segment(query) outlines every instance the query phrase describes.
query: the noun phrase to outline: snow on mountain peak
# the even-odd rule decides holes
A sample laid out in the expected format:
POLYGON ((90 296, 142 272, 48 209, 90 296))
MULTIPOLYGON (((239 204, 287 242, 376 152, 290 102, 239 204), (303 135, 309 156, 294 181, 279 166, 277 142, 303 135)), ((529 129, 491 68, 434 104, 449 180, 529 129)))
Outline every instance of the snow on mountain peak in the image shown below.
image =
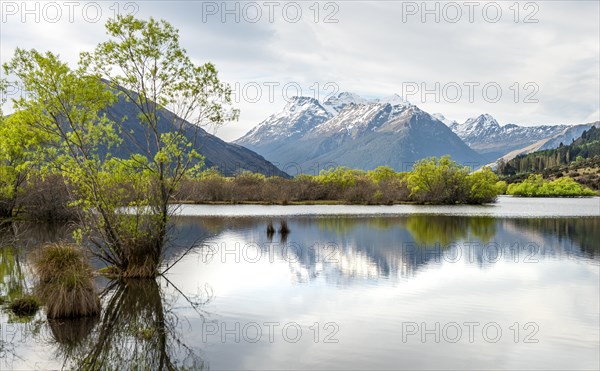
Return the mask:
POLYGON ((348 92, 342 92, 335 96, 335 95, 329 98, 327 101, 335 100, 339 101, 343 101, 348 103, 363 104, 368 102, 368 100, 354 93, 348 92))
POLYGON ((289 100, 287 104, 283 110, 286 111, 290 109, 294 109, 294 107, 312 105, 320 105, 319 101, 314 98, 305 96, 294 96, 289 99, 289 100))
POLYGON ((480 115, 476 117, 472 117, 468 119, 462 124, 458 124, 451 126, 454 132, 462 138, 470 137, 476 135, 482 135, 497 131, 501 129, 501 127, 497 121, 489 114, 485 113, 480 115))
POLYGON ((348 92, 341 92, 340 94, 330 96, 323 104, 323 107, 327 109, 331 114, 335 115, 341 111, 350 104, 366 104, 370 102, 367 99, 363 98, 356 94, 348 92))
POLYGON ((472 126, 476 125, 491 126, 499 126, 498 122, 496 121, 494 117, 487 113, 478 116, 467 119, 465 123, 463 125, 467 125, 472 126))
POLYGON ((366 99, 356 94, 348 92, 343 92, 330 97, 323 103, 323 107, 327 109, 331 114, 336 115, 350 105, 361 105, 384 104, 389 104, 394 107, 401 110, 412 105, 412 104, 396 93, 390 96, 378 99, 366 99))
POLYGON ((402 106, 406 107, 411 105, 411 103, 399 95, 397 94, 393 94, 393 95, 379 99, 376 99, 375 102, 385 104, 390 104, 393 106, 402 106))
POLYGON ((439 113, 433 113, 435 114, 430 115, 439 121, 440 121, 449 127, 454 127, 458 125, 458 122, 455 120, 451 120, 445 117, 443 114, 439 113))
POLYGON ((462 124, 452 126, 451 129, 472 148, 479 151, 495 152, 503 152, 507 153, 512 150, 525 147, 543 139, 549 138, 564 130, 565 126, 521 126, 514 124, 509 124, 502 126, 489 114, 483 114, 476 117, 469 118, 462 124))
POLYGON ((301 135, 319 124, 329 119, 334 116, 328 110, 321 105, 319 101, 311 97, 299 96, 295 96, 290 99, 285 107, 278 113, 273 114, 255 127, 236 142, 247 145, 251 145, 263 142, 264 143, 276 140, 283 137, 288 137, 296 135, 301 135))
POLYGON ((500 127, 500 126, 496 119, 489 114, 485 113, 480 115, 476 117, 472 117, 468 119, 461 125, 459 125, 459 129, 470 131, 478 129, 486 129, 500 127))

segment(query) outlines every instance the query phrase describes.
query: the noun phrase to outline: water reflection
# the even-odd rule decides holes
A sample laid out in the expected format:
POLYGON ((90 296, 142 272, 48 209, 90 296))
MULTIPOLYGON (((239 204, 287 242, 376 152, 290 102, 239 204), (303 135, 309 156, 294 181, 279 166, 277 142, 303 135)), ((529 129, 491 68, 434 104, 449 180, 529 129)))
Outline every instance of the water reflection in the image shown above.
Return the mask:
MULTIPOLYGON (((380 365, 384 368, 398 368, 398 351, 408 358, 412 352, 422 355, 424 351, 400 343, 399 321, 422 321, 415 314, 439 308, 444 309, 422 320, 439 321, 442 312, 451 314, 451 321, 466 321, 485 314, 488 321, 497 320, 492 310, 519 295, 512 290, 521 279, 530 279, 531 292, 522 289, 523 306, 508 314, 505 323, 511 324, 516 313, 545 313, 551 321, 565 313, 550 316, 554 303, 538 308, 528 301, 529 297, 547 297, 548 286, 535 291, 538 283, 529 277, 539 275, 542 281, 556 277, 554 273, 543 276, 542 264, 528 266, 522 263, 549 262, 552 269, 564 271, 567 258, 596 265, 600 260, 600 218, 521 219, 453 216, 412 215, 375 217, 303 216, 277 218, 178 217, 175 222, 179 237, 168 258, 169 262, 180 261, 164 279, 152 280, 97 281, 102 290, 103 309, 100 316, 74 320, 37 322, 37 330, 25 333, 28 339, 34 338, 42 322, 48 331, 49 342, 29 341, 26 346, 14 342, 16 368, 31 368, 34 360, 53 359, 48 368, 119 369, 205 369, 216 360, 217 369, 224 364, 245 368, 253 366, 243 360, 260 358, 267 369, 297 351, 294 344, 286 344, 290 353, 278 354, 272 344, 264 342, 238 347, 240 355, 231 350, 232 344, 220 343, 214 347, 224 350, 212 359, 206 353, 206 344, 199 341, 208 295, 191 298, 183 295, 201 281, 218 286, 219 305, 213 308, 218 320, 262 323, 273 320, 307 322, 336 320, 341 324, 343 339, 340 358, 333 360, 338 367, 380 365), (460 284, 451 284, 425 295, 413 284, 439 267, 460 284), (502 286, 501 280, 479 284, 488 278, 485 269, 500 265, 499 278, 513 282, 508 288, 502 286), (386 343, 376 343, 385 333, 396 351, 383 352, 386 343), (357 349, 365 349, 363 363, 347 361, 358 355, 357 349), (452 263, 465 264, 469 272, 461 276, 463 268, 452 263), (423 300, 432 302, 423 308, 418 305, 423 300), (175 287, 167 278, 187 287, 175 287), (333 317, 321 318, 328 309, 333 317), (498 300, 487 307, 486 300, 498 300), (473 312, 463 318, 466 309, 473 312), (489 295, 480 302, 480 295, 489 295)), ((28 249, 41 242, 65 238, 69 228, 21 226, 0 233, 0 295, 10 299, 27 289, 28 274, 26 260, 28 249)), ((590 283, 596 275, 569 265, 571 276, 560 277, 561 283, 568 286, 570 279, 590 283)), ((574 318, 593 325, 598 318, 588 320, 577 311, 596 314, 593 303, 574 307, 574 318)), ((310 343, 308 349, 323 360, 329 359, 330 349, 310 343)), ((490 358, 496 357, 496 350, 480 348, 490 358)), ((446 360, 457 352, 447 349, 446 360)), ((570 288, 564 292, 575 297, 576 292, 570 288)), ((441 348, 427 348, 427 355, 441 348)), ((422 359, 412 359, 414 367, 422 359)), ((439 283, 435 275, 429 282, 439 283)), ((431 368, 446 367, 435 363, 431 368)))
POLYGON ((529 263, 552 257, 571 258, 581 257, 598 260, 599 245, 594 242, 600 239, 600 218, 518 219, 499 219, 487 217, 413 215, 402 217, 288 217, 284 223, 293 233, 282 235, 279 241, 273 239, 273 231, 269 228, 271 221, 265 218, 232 218, 212 217, 204 218, 182 217, 179 222, 189 226, 195 220, 194 228, 188 228, 188 240, 192 240, 191 236, 202 233, 204 223, 209 224, 212 235, 204 240, 203 260, 234 259, 235 251, 239 254, 238 259, 250 256, 286 262, 292 274, 300 281, 315 279, 324 275, 336 282, 349 282, 359 279, 410 277, 427 265, 448 262, 473 264, 483 268, 490 266, 500 261, 511 261, 517 263, 529 263))
POLYGON ((470 218, 447 216, 442 216, 434 217, 422 215, 407 217, 406 223, 406 227, 414 239, 417 244, 426 245, 432 245, 439 244, 446 246, 457 240, 462 240, 471 236, 485 243, 490 241, 496 235, 496 224, 494 218, 484 217, 468 217, 470 218))
POLYGON ((172 299, 166 298, 165 293, 156 280, 125 280, 111 282, 105 289, 103 311, 96 325, 94 318, 58 323, 50 323, 65 368, 80 368, 90 370, 118 370, 134 365, 136 369, 160 370, 190 369, 199 370, 206 368, 206 363, 199 355, 199 351, 182 340, 182 323, 174 311, 172 299))
MULTIPOLYGON (((208 218, 214 234, 203 241, 203 246, 179 267, 182 281, 192 277, 213 282, 219 302, 214 308, 228 329, 237 324, 296 321, 309 333, 312 323, 332 321, 340 325, 340 347, 317 344, 241 344, 216 338, 207 356, 216 368, 234 369, 291 367, 400 369, 431 368, 510 368, 515 365, 531 368, 563 367, 564 363, 558 356, 565 347, 572 349, 580 365, 597 364, 597 356, 590 349, 597 344, 597 266, 600 258, 590 241, 600 240, 599 218, 522 219, 479 217, 413 215, 361 217, 335 216, 286 216, 291 232, 284 243, 267 235, 268 218, 208 218), (459 344, 429 341, 425 344, 418 335, 413 342, 403 341, 403 323, 426 323, 428 330, 449 323, 464 323, 470 321, 500 323, 505 337, 497 344, 481 341, 459 344), (535 322, 540 328, 539 344, 515 343, 510 328, 515 323, 535 322), (310 359, 300 361, 289 354, 310 354, 310 359)), ((182 218, 185 224, 197 223, 190 236, 203 230, 203 218, 182 218)))
POLYGON ((22 223, 4 223, 0 225, 0 304, 6 303, 7 304, 21 297, 28 292, 29 287, 25 270, 26 266, 22 263, 28 250, 27 248, 20 243, 21 237, 29 233, 30 227, 22 223))
POLYGON ((574 244, 573 250, 579 249, 582 255, 592 258, 598 258, 600 255, 600 218, 582 218, 574 218, 566 220, 562 219, 545 218, 541 219, 519 219, 511 221, 519 230, 535 232, 545 235, 550 235, 555 237, 563 244, 574 244))
MULTIPOLYGON (((41 312, 33 318, 20 320, 11 315, 5 305, 29 291, 34 278, 27 262, 32 250, 43 243, 69 239, 71 231, 68 225, 43 225, 24 223, 5 224, 0 232, 0 302, 4 308, 0 313, 0 368, 30 368, 39 363, 32 361, 45 354, 37 352, 24 356, 19 354, 24 344, 29 344, 35 348, 47 345, 56 363, 44 360, 40 363, 54 369, 59 365, 67 369, 103 370, 108 369, 118 370, 127 368, 161 370, 190 369, 206 369, 207 364, 200 356, 199 350, 189 345, 182 339, 185 325, 174 309, 176 300, 182 300, 200 316, 200 309, 207 301, 209 295, 192 297, 185 296, 165 278, 154 280, 133 280, 113 281, 97 278, 97 285, 103 288, 101 293, 103 308, 100 316, 63 320, 45 320, 45 314, 41 312)), ((182 253, 181 248, 173 251, 173 258, 182 253)))
POLYGON ((14 221, 16 222, 5 223, 0 226, 0 246, 12 245, 16 246, 21 250, 30 250, 44 243, 53 243, 72 239, 71 235, 74 225, 67 223, 38 223, 23 221, 14 221))
POLYGON ((81 357, 79 354, 85 346, 87 339, 91 334, 98 322, 99 316, 92 316, 88 317, 71 319, 59 319, 48 320, 48 325, 50 329, 51 338, 55 343, 56 348, 55 355, 55 359, 62 360, 73 360, 81 357))
POLYGON ((0 246, 0 304, 7 302, 11 302, 15 299, 21 297, 26 286, 25 276, 21 265, 19 255, 17 250, 14 246, 10 245, 8 246, 0 246))
POLYGON ((281 219, 279 222, 279 228, 275 228, 273 220, 269 220, 266 227, 266 235, 269 242, 273 242, 273 238, 276 232, 280 234, 280 241, 282 244, 286 244, 289 233, 291 232, 287 223, 287 220, 281 219))

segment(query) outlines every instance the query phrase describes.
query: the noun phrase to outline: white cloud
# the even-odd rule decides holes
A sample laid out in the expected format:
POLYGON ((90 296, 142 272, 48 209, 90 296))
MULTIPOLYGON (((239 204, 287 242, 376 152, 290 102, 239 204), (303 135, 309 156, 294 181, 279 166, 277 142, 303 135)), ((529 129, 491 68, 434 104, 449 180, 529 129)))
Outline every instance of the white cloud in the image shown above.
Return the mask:
MULTIPOLYGON (((240 122, 223 127, 216 134, 227 140, 236 139, 285 104, 282 89, 288 83, 299 84, 303 94, 323 98, 329 91, 324 84, 331 82, 342 91, 351 91, 370 97, 386 96, 392 93, 406 93, 407 84, 416 83, 420 92, 406 98, 430 112, 439 112, 459 121, 484 112, 492 114, 502 123, 540 124, 577 123, 598 119, 600 100, 600 32, 599 3, 587 1, 548 1, 519 3, 519 22, 515 22, 514 2, 480 2, 474 7, 473 22, 469 21, 468 7, 462 2, 439 2, 440 22, 435 22, 434 15, 428 15, 425 23, 421 22, 422 9, 412 16, 409 11, 422 6, 422 2, 381 1, 281 2, 272 8, 273 23, 269 19, 269 6, 264 2, 239 2, 239 23, 233 13, 224 13, 223 2, 206 2, 136 1, 126 10, 123 2, 117 4, 121 13, 136 10, 138 16, 164 18, 180 29, 182 44, 198 64, 209 60, 216 64, 224 80, 239 84, 239 96, 246 87, 247 97, 241 97, 238 107, 242 110, 240 122), (496 103, 487 102, 480 88, 489 81, 502 88, 502 98, 496 103), (503 11, 497 23, 487 22, 482 10, 487 6, 487 18, 494 17, 497 4, 503 11), (454 82, 462 87, 462 99, 452 103, 454 82), (457 23, 445 21, 455 16, 453 4, 458 4, 463 14, 457 23), (539 103, 524 103, 522 99, 536 87, 540 90, 533 96, 539 103), (480 83, 470 103, 468 97, 468 82, 480 83), (436 89, 436 83, 440 84, 438 100, 433 93, 422 98, 423 89, 436 89), (296 16, 296 4, 301 4, 302 14, 297 23, 288 22, 296 16), (253 102, 255 83, 261 87, 262 98, 253 102), (269 86, 264 84, 276 83, 273 99, 269 99, 269 86), (515 104, 514 82, 519 82, 519 96, 515 104), (538 23, 523 23, 526 15, 531 15, 538 23), (258 7, 262 13, 258 23, 248 22, 256 17, 258 7), (537 84, 525 89, 524 84, 529 82, 537 84)), ((0 41, 0 60, 5 63, 16 47, 52 50, 73 63, 80 50, 88 50, 105 38, 103 24, 117 9, 113 2, 98 2, 102 11, 102 18, 96 23, 86 22, 83 11, 86 2, 75 8, 73 23, 66 12, 57 23, 45 22, 42 16, 38 24, 30 14, 22 23, 22 13, 3 12, 0 41)), ((13 10, 5 5, 22 3, 2 1, 3 10, 13 10)), ((294 94, 296 85, 289 85, 288 94, 294 94)), ((235 3, 227 2, 228 10, 235 10, 235 3)), ((427 2, 428 9, 434 9, 436 2, 427 2)), ((94 15, 89 4, 87 19, 94 15)))

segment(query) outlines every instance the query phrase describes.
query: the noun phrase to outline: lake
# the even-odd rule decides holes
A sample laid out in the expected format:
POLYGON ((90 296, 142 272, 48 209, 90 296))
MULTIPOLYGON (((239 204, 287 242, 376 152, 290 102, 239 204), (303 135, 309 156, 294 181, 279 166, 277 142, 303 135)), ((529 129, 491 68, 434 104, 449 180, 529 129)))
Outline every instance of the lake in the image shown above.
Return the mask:
MULTIPOLYGON (((149 368, 246 369, 599 369, 600 361, 600 198, 550 199, 525 199, 501 197, 496 205, 476 206, 318 206, 186 205, 179 208, 180 215, 174 220, 177 237, 166 261, 171 267, 162 279, 113 282, 100 278, 96 281, 103 294, 103 315, 74 321, 47 321, 43 310, 30 319, 17 318, 6 310, 1 311, 0 369, 25 369, 74 368, 84 359, 103 369, 149 368), (267 225, 272 223, 277 231, 267 234, 267 225)), ((68 236, 64 228, 22 226, 20 248, 3 247, 0 257, 0 294, 6 298, 31 288, 33 281, 27 255, 38 243, 68 236)))

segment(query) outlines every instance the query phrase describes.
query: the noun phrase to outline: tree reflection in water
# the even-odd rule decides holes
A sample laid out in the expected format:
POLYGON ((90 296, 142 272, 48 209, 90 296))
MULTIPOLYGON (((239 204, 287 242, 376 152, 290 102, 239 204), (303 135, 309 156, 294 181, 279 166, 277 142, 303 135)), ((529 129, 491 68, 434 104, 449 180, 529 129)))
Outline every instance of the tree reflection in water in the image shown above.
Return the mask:
POLYGON ((446 216, 410 215, 406 220, 406 227, 413 237, 417 244, 426 245, 432 245, 439 244, 442 246, 446 246, 456 241, 466 239, 471 235, 484 243, 488 242, 496 235, 496 222, 493 218, 487 217, 466 217, 446 216))
POLYGON ((25 276, 20 263, 17 249, 13 245, 5 246, 0 246, 0 304, 4 302, 11 302, 17 298, 21 297, 26 286, 25 276))
POLYGON ((20 223, 5 222, 0 224, 0 304, 7 302, 11 302, 21 297, 29 291, 27 278, 26 266, 22 264, 22 260, 27 252, 19 243, 22 236, 31 232, 27 225, 20 223))
MULTIPOLYGON (((74 368, 89 370, 112 370, 135 369, 151 370, 206 369, 207 365, 199 355, 199 350, 182 342, 182 323, 173 310, 174 298, 168 298, 156 280, 138 280, 111 281, 103 293, 104 308, 100 317, 59 322, 50 322, 53 336, 58 345, 58 358, 64 359, 64 367, 69 369, 74 368)), ((186 297, 190 304, 201 314, 198 308, 209 300, 193 301, 186 297)))
POLYGON ((557 237, 560 241, 564 241, 577 244, 582 254, 590 258, 597 258, 600 254, 600 243, 597 242, 600 235, 600 218, 582 217, 584 218, 565 218, 561 219, 549 218, 516 219, 511 222, 519 228, 529 230, 541 231, 546 234, 551 234, 557 237))
POLYGON ((373 231, 379 231, 383 233, 388 230, 399 227, 404 228, 409 232, 417 244, 427 246, 439 245, 446 246, 461 239, 475 238, 484 243, 489 242, 496 234, 496 224, 497 220, 491 217, 469 216, 421 215, 410 215, 399 217, 342 218, 322 218, 317 221, 322 230, 334 232, 338 236, 348 235, 357 228, 366 225, 373 231))

